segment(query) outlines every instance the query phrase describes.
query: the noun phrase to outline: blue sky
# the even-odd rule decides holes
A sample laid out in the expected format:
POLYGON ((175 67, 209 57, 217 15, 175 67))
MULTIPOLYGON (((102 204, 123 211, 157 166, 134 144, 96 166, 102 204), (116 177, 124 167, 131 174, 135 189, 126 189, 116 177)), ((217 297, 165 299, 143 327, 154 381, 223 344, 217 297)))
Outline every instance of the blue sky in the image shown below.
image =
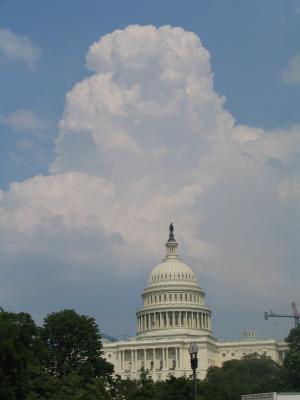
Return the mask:
MULTIPOLYGON (((174 219, 182 244, 183 256, 197 271, 215 315, 215 332, 220 337, 235 337, 246 328, 256 328, 265 336, 284 336, 291 325, 282 321, 266 324, 261 317, 266 307, 277 307, 281 312, 288 310, 290 301, 300 302, 296 283, 299 279, 298 260, 300 178, 298 155, 300 83, 300 2, 291 0, 221 1, 77 1, 4 0, 0 2, 0 188, 2 192, 2 237, 6 247, 1 262, 3 290, 0 302, 9 309, 26 309, 39 321, 45 313, 65 307, 74 307, 83 312, 93 314, 108 333, 115 335, 134 332, 134 311, 139 305, 139 292, 144 286, 147 274, 163 255, 163 245, 169 220, 174 219), (76 84, 88 80, 95 88, 98 102, 114 107, 119 95, 110 100, 101 96, 109 82, 97 81, 92 78, 111 72, 126 107, 140 109, 143 99, 150 95, 152 104, 163 96, 166 105, 170 88, 161 94, 159 85, 152 84, 157 93, 151 94, 146 79, 153 71, 147 65, 143 74, 133 81, 124 53, 133 48, 123 46, 127 33, 120 35, 118 46, 109 44, 121 61, 104 68, 105 49, 101 47, 85 62, 91 44, 118 29, 122 32, 131 24, 180 27, 186 32, 192 32, 200 38, 202 46, 191 44, 205 59, 193 67, 199 79, 213 80, 213 88, 203 88, 203 96, 195 103, 200 135, 214 130, 219 120, 228 125, 226 142, 218 136, 219 146, 213 147, 206 139, 196 144, 192 133, 180 134, 194 118, 180 106, 188 100, 182 99, 176 106, 176 124, 153 114, 140 116, 141 132, 135 132, 132 115, 125 122, 125 134, 114 111, 109 122, 104 115, 87 115, 83 102, 90 107, 93 100, 84 98, 84 86, 75 91, 76 84), (19 47, 4 47, 9 39, 21 43, 19 47), (236 275, 237 279, 227 284, 222 275, 236 275), (165 145, 171 141, 177 144, 169 155, 165 145), (242 296, 246 279, 245 299, 236 305, 236 296, 242 296), (77 190, 87 192, 73 205, 77 190), (97 197, 99 209, 89 201, 88 195, 97 197), (136 161, 150 151, 146 164, 136 161), (116 291, 126 298, 121 308, 116 291), (122 322, 121 332, 111 312, 122 322), (99 130, 89 126, 89 118, 95 118, 94 124, 99 130), (156 165, 164 170, 165 176, 160 178, 156 165), (145 238, 135 234, 136 230, 146 231, 145 238), (91 214, 82 213, 88 207, 93 208, 91 214), (49 199, 47 190, 58 194, 49 199), (76 245, 76 260, 70 255, 76 245), (16 252, 7 251, 15 242, 16 252), (210 61, 206 59, 204 48, 210 53, 210 61), (66 100, 66 94, 71 91, 71 100, 66 100), (182 149, 181 156, 176 153, 177 147, 182 149), (232 158, 240 160, 231 165, 232 158)), ((156 40, 158 65, 165 63, 162 42, 176 31, 159 32, 156 40)), ((139 40, 144 31, 137 30, 129 36, 136 39, 141 64, 144 56, 139 40)), ((190 53, 186 52, 185 69, 189 73, 190 53)))

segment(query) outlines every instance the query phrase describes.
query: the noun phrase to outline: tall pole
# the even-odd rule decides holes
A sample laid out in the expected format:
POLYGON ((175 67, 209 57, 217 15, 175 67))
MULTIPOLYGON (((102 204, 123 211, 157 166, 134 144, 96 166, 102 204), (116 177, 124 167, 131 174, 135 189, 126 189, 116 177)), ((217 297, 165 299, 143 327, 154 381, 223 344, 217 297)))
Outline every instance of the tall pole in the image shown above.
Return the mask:
POLYGON ((193 386, 194 400, 197 400, 197 389, 196 374, 196 368, 194 368, 193 371, 193 386))
POLYGON ((198 365, 198 360, 197 356, 198 352, 198 347, 196 343, 194 342, 192 342, 189 347, 190 358, 191 364, 191 368, 193 372, 193 394, 194 400, 197 400, 197 387, 196 372, 198 365))

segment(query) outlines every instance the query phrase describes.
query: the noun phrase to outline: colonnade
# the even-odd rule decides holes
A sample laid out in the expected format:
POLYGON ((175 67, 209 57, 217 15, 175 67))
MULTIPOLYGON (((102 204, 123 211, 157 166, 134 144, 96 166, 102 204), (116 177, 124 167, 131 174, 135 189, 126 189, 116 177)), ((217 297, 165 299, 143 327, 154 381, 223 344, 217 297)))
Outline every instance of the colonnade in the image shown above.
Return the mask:
POLYGON ((154 312, 144 313, 138 316, 137 321, 137 333, 154 329, 165 329, 177 327, 182 328, 198 329, 210 331, 211 329, 211 322, 210 315, 202 312, 184 311, 165 311, 161 312, 154 312))
POLYGON ((118 355, 120 372, 137 372, 143 369, 151 371, 151 370, 155 371, 172 370, 183 368, 183 361, 184 357, 182 353, 184 349, 177 347, 166 347, 158 348, 150 348, 126 350, 119 350, 118 355))

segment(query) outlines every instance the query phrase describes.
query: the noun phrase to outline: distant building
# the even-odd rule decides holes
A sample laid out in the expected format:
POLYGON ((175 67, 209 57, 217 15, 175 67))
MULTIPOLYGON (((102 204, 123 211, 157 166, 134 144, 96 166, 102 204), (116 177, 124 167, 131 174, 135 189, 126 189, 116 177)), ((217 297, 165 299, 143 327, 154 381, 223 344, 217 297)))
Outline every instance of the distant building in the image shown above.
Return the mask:
POLYGON ((203 379, 210 366, 221 366, 224 361, 241 358, 245 355, 255 353, 268 356, 278 363, 282 363, 285 353, 288 348, 286 342, 279 342, 274 339, 258 340, 255 331, 244 332, 244 340, 231 342, 220 342, 212 335, 211 311, 205 300, 205 294, 203 290, 198 284, 196 275, 189 266, 183 263, 177 254, 178 245, 174 237, 173 228, 171 223, 169 237, 166 246, 166 254, 161 264, 155 267, 150 274, 147 286, 142 293, 143 305, 137 312, 137 336, 123 341, 109 342, 104 342, 104 350, 106 359, 114 365, 115 373, 124 378, 139 378, 141 369, 147 369, 154 380, 165 380, 168 376, 173 375, 177 377, 191 375, 191 369, 188 348, 192 340, 196 342, 199 349, 198 356, 199 360, 197 372, 198 378, 203 379))
POLYGON ((293 392, 279 393, 273 392, 271 393, 266 393, 256 394, 244 395, 242 396, 242 400, 300 400, 300 393, 291 393, 293 392))

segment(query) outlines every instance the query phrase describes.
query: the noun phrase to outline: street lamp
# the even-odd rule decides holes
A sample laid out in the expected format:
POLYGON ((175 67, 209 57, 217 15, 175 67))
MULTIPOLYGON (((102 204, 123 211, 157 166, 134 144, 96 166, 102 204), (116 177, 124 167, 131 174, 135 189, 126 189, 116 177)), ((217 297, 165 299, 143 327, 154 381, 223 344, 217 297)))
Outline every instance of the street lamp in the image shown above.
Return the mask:
POLYGON ((191 368, 193 372, 193 384, 194 400, 197 400, 197 389, 196 376, 196 372, 198 365, 198 360, 197 356, 198 352, 198 347, 196 343, 194 342, 192 342, 189 347, 190 360, 191 364, 191 368))

